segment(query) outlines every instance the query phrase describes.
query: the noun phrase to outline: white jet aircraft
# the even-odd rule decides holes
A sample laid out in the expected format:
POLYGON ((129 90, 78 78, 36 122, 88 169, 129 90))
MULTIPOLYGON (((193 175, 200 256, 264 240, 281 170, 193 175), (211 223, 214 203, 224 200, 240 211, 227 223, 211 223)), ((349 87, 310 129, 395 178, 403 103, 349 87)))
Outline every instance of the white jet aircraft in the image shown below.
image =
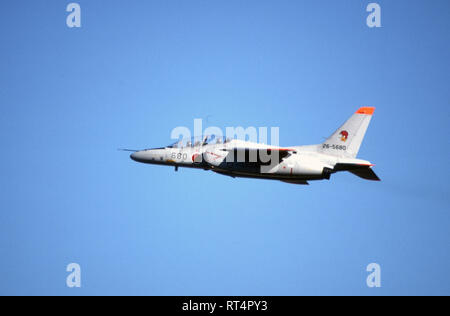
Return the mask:
POLYGON ((166 147, 134 151, 130 157, 134 160, 142 163, 174 166, 176 171, 181 167, 186 167, 210 170, 219 174, 238 177, 278 180, 289 183, 307 185, 309 180, 315 180, 330 179, 331 174, 343 171, 347 171, 366 180, 380 180, 372 169, 373 164, 368 161, 356 158, 359 149, 375 109, 374 107, 361 107, 338 129, 323 144, 303 146, 279 147, 234 139, 225 139, 221 137, 210 136, 198 141, 181 141, 166 147))

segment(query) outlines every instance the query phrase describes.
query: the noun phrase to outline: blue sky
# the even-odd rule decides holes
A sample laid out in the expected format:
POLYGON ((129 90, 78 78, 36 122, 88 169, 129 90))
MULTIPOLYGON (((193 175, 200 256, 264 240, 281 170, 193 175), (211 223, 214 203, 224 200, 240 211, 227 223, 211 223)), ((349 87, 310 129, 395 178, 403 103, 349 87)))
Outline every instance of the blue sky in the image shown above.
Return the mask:
POLYGON ((18 1, 2 1, 0 13, 0 93, 2 146, 0 188, 0 294, 50 294, 65 295, 130 294, 153 295, 279 295, 334 294, 380 295, 450 294, 449 171, 449 84, 450 8, 449 1, 378 1, 382 9, 382 28, 372 29, 365 26, 367 1, 78 1, 82 10, 82 28, 68 29, 65 8, 70 1, 18 1), (335 174, 331 181, 313 182, 309 187, 266 181, 228 178, 207 172, 137 164, 117 147, 144 148, 169 144, 171 130, 177 126, 193 127, 193 118, 208 118, 208 124, 218 126, 280 126, 280 142, 284 146, 320 143, 360 106, 377 107, 358 157, 372 161, 382 182, 368 182, 349 174, 335 174), (73 261, 82 265, 82 288, 66 288, 66 266, 73 261), (382 269, 382 288, 375 289, 366 287, 366 266, 375 261, 382 269))

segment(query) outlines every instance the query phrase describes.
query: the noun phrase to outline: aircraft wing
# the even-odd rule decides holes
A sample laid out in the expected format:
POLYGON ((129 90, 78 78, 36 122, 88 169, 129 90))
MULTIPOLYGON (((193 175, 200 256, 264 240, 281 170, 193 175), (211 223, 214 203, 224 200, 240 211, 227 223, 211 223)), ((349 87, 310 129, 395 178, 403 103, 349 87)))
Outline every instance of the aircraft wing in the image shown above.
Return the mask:
POLYGON ((267 164, 271 162, 267 159, 273 159, 273 158, 277 159, 277 163, 279 163, 284 159, 290 156, 296 150, 291 148, 231 148, 226 150, 233 154, 235 159, 239 158, 240 160, 245 159, 244 161, 247 162, 259 164, 267 164))
POLYGON ((280 180, 283 182, 292 184, 305 185, 309 185, 309 183, 305 180, 280 180))

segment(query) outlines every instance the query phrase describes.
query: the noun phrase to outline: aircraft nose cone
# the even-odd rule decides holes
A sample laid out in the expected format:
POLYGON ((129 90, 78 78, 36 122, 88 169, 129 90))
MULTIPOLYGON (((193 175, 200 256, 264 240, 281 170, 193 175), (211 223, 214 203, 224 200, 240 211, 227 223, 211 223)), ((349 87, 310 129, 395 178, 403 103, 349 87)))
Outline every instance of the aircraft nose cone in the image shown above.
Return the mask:
POLYGON ((142 162, 143 160, 142 153, 138 151, 133 153, 130 156, 131 159, 137 162, 142 162))
POLYGON ((163 154, 159 152, 155 149, 148 149, 144 150, 140 150, 132 153, 130 156, 131 159, 137 162, 146 163, 151 163, 156 160, 156 157, 158 157, 158 161, 163 159, 162 158, 163 154))

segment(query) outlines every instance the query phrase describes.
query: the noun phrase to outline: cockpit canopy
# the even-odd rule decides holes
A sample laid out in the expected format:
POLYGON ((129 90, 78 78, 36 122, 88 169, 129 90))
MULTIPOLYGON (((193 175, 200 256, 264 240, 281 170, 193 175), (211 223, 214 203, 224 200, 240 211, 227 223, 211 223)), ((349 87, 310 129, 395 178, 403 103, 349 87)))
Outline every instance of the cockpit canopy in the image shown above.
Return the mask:
POLYGON ((176 148, 197 147, 204 146, 210 144, 222 144, 227 143, 231 140, 229 139, 224 136, 208 135, 209 136, 204 136, 192 137, 189 139, 181 139, 178 141, 166 147, 169 148, 176 148))

